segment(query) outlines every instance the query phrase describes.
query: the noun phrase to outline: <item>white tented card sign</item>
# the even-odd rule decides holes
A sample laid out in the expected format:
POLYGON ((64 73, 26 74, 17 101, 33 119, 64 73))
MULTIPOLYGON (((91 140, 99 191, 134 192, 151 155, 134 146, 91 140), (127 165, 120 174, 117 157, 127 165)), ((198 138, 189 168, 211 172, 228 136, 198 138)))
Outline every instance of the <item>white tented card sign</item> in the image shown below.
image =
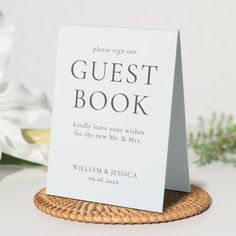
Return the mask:
POLYGON ((184 101, 179 31, 167 31, 78 26, 61 26, 59 35, 57 65, 52 123, 48 174, 46 194, 109 204, 157 212, 163 212, 164 189, 184 191, 190 191, 187 158, 184 101))

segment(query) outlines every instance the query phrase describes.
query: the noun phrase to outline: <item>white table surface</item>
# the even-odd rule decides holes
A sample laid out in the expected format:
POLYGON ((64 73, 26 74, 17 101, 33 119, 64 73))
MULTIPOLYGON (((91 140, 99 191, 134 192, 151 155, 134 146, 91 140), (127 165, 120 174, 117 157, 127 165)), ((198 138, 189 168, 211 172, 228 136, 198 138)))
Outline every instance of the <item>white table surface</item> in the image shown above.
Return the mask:
POLYGON ((22 168, 15 166, 0 166, 0 236, 6 236, 18 235, 23 236, 37 236, 50 235, 57 236, 64 235, 68 236, 73 235, 104 235, 102 236, 123 235, 135 236, 144 235, 179 235, 183 236, 206 235, 227 235, 231 236, 236 235, 236 219, 235 215, 236 207, 236 167, 229 166, 218 163, 203 168, 199 168, 190 163, 191 182, 200 186, 207 190, 212 197, 213 202, 210 208, 202 214, 197 216, 182 220, 168 223, 145 225, 107 225, 83 223, 68 221, 47 215, 35 208, 33 204, 33 195, 41 188, 45 186, 46 176, 46 172, 40 168, 22 168))

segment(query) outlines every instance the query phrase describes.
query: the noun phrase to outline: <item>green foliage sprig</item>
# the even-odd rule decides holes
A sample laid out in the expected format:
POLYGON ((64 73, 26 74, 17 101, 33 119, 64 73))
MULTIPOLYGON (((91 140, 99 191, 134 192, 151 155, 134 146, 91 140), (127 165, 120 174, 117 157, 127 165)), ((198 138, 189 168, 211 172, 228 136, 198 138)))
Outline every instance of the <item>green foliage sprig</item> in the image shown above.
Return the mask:
POLYGON ((194 152, 198 155, 198 159, 194 162, 199 166, 204 166, 211 163, 215 161, 220 161, 226 163, 233 164, 236 168, 236 124, 234 120, 233 116, 229 115, 228 116, 223 114, 218 115, 214 112, 209 120, 199 117, 199 126, 197 132, 190 132, 188 138, 188 144, 190 148, 194 150, 194 152))

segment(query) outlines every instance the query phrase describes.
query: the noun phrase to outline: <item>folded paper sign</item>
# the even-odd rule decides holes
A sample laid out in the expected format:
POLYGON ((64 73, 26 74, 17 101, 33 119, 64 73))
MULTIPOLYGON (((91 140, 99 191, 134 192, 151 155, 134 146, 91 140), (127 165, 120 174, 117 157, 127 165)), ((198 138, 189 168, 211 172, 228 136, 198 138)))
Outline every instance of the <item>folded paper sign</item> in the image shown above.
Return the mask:
POLYGON ((190 191, 187 157, 183 85, 180 42, 179 31, 142 30, 134 29, 76 26, 61 26, 59 34, 57 66, 53 110, 48 176, 46 190, 47 194, 104 203, 138 209, 159 212, 163 211, 164 189, 170 189, 184 191, 190 191))

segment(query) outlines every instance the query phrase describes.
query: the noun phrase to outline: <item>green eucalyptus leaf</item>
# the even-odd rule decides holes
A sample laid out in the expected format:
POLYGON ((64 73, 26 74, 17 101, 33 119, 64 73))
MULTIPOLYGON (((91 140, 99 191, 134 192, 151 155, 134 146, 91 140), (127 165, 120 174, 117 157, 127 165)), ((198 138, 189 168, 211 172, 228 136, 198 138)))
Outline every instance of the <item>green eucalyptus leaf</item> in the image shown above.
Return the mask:
POLYGON ((0 164, 3 165, 13 165, 28 166, 40 166, 40 164, 35 163, 28 161, 20 159, 4 153, 2 153, 2 157, 0 161, 0 164))
POLYGON ((195 133, 190 132, 188 136, 188 146, 197 154, 198 158, 195 162, 198 166, 204 166, 211 163, 215 161, 220 161, 227 164, 231 164, 236 166, 236 124, 232 115, 228 116, 224 114, 217 115, 216 113, 213 113, 211 119, 207 120, 202 117, 199 117, 199 123, 198 127, 199 127, 198 131, 195 133))

